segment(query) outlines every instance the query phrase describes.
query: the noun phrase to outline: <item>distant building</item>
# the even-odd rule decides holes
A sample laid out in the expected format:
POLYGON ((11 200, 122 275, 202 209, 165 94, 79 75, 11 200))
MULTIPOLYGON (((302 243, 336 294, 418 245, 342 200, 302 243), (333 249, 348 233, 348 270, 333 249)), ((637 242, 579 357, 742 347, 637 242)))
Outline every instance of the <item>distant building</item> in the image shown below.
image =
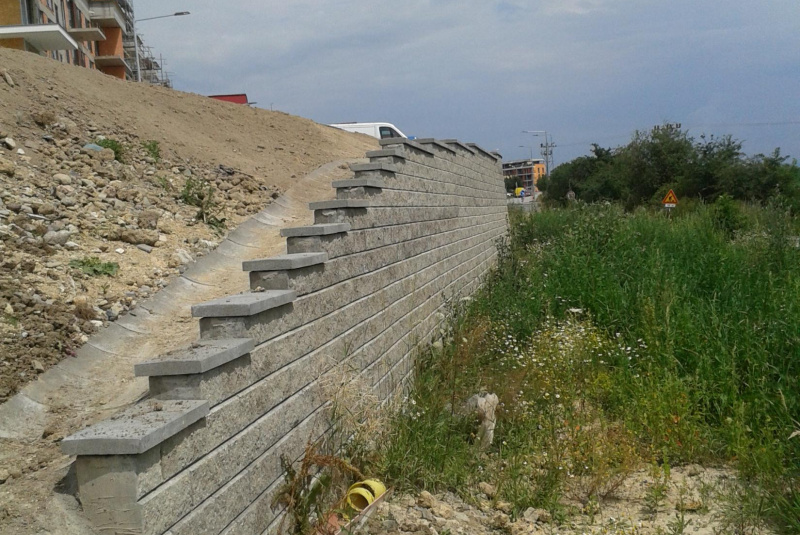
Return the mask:
POLYGON ((137 45, 139 49, 139 63, 143 68, 142 81, 169 86, 157 75, 164 72, 153 59, 147 48, 143 46, 140 39, 134 39, 134 14, 131 0, 0 0, 0 46, 33 52, 61 62, 98 70, 120 79, 137 80, 138 76, 136 59, 137 45))
POLYGON ((211 95, 208 97, 218 100, 239 104, 243 104, 245 105, 249 104, 248 98, 246 94, 227 94, 223 95, 211 95))
POLYGON ((521 160, 515 160, 502 163, 502 167, 504 178, 519 178, 522 187, 526 189, 526 194, 535 197, 539 192, 537 185, 540 178, 546 175, 546 167, 543 159, 525 159, 521 160))

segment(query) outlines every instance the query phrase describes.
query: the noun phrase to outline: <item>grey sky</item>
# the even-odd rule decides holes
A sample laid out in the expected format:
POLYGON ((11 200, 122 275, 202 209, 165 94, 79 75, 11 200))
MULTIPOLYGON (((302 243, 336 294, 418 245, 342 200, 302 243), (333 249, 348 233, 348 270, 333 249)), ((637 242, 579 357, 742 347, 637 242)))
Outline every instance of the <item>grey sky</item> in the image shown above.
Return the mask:
POLYGON ((258 104, 325 123, 351 121, 387 121, 418 137, 456 138, 500 150, 506 159, 527 158, 531 144, 536 155, 541 139, 520 133, 524 130, 547 130, 556 143, 555 164, 587 153, 591 141, 610 147, 627 143, 633 131, 665 122, 679 122, 693 134, 729 134, 744 141, 747 153, 766 152, 780 146, 783 152, 800 158, 800 2, 796 0, 482 0, 412 0, 385 2, 362 0, 239 1, 181 0, 134 0, 138 19, 189 9, 191 16, 141 22, 138 29, 147 43, 164 56, 176 89, 204 94, 245 92, 258 104))

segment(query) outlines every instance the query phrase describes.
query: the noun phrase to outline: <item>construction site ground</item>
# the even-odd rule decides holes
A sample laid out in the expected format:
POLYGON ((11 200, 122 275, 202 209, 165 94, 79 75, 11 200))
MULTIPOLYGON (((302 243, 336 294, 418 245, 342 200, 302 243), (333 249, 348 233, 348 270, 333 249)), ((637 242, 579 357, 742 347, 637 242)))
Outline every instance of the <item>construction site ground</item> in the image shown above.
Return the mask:
POLYGON ((67 475, 72 460, 59 451, 59 440, 141 398, 147 390, 146 380, 134 377, 132 364, 192 343, 199 335, 189 305, 247 289, 247 279, 240 260, 285 253, 279 228, 311 223, 307 202, 332 197, 331 181, 349 176, 349 164, 377 146, 377 141, 285 114, 212 100, 203 96, 116 80, 98 72, 68 66, 29 53, 0 49, 0 371, 0 533, 90 533, 67 475), (114 139, 125 150, 120 162, 109 152, 85 146, 114 139), (114 263, 118 266, 112 277, 103 271, 114 263), (204 205, 201 195, 214 193, 211 201, 204 205), (190 193, 201 197, 194 205, 190 193))

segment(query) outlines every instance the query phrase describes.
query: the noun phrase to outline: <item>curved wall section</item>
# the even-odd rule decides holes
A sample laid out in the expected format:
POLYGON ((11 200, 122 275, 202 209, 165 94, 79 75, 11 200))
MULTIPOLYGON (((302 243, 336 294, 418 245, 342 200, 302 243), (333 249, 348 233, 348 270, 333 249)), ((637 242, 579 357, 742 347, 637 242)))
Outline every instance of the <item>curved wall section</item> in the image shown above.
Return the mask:
POLYGON ((308 440, 320 437, 328 429, 318 379, 336 366, 347 364, 384 400, 405 387, 410 378, 417 346, 430 342, 438 331, 446 302, 471 294, 496 260, 495 240, 507 232, 506 197, 498 158, 474 145, 451 140, 404 140, 382 140, 382 149, 367 153, 371 163, 352 166, 354 178, 332 183, 338 192, 336 200, 312 203, 315 225, 282 230, 287 240, 287 255, 245 262, 252 291, 193 306, 192 314, 199 319, 200 339, 193 346, 135 366, 136 375, 149 377, 149 398, 115 417, 73 435, 62 442, 63 451, 77 456, 76 469, 83 508, 99 533, 154 534, 249 534, 274 532, 280 512, 270 509, 271 498, 282 482, 281 456, 297 460, 308 440))

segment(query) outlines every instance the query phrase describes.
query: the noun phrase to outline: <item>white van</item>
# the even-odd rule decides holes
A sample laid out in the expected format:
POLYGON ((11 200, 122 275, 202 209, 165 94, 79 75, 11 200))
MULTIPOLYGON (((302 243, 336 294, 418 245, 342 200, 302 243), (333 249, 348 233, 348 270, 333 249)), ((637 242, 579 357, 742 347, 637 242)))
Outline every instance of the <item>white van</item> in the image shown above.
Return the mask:
POLYGON ((329 126, 335 127, 350 132, 365 134, 378 139, 395 138, 408 138, 397 127, 390 123, 377 122, 371 123, 359 123, 353 122, 351 123, 344 123, 330 124, 329 126))

